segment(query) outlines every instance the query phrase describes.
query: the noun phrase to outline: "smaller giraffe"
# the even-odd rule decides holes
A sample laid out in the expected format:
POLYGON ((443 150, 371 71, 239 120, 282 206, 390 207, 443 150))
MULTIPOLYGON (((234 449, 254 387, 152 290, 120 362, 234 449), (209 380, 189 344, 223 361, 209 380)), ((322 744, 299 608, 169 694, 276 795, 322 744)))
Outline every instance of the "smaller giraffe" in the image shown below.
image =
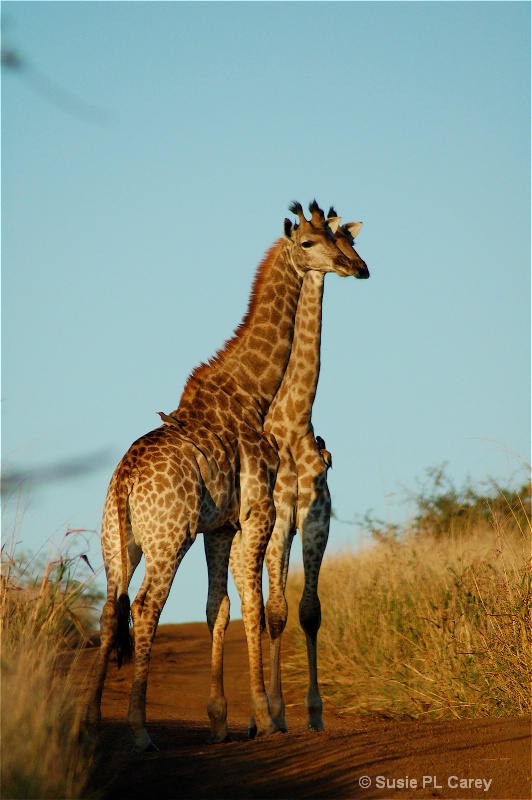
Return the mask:
MULTIPOLYGON (((311 414, 316 393, 320 366, 321 322, 323 279, 310 274, 305 276, 298 306, 291 356, 281 385, 270 407, 265 423, 265 432, 277 441, 280 458, 274 493, 276 520, 266 553, 269 584, 274 585, 280 582, 285 591, 292 540, 297 529, 301 532, 305 583, 299 609, 300 622, 306 636, 309 682, 306 703, 308 726, 315 730, 323 730, 322 705, 317 678, 317 635, 321 622, 321 607, 317 589, 320 569, 328 538, 331 507, 330 495, 327 483, 327 471, 333 462, 322 438, 314 436, 311 414)), ((279 730, 287 730, 281 684, 281 636, 286 623, 286 607, 272 594, 266 605, 266 624, 270 640, 270 678, 268 698, 273 719, 279 730)), ((337 245, 346 255, 355 253, 353 240, 363 223, 348 223, 335 229, 337 245)), ((238 589, 242 589, 240 550, 240 539, 237 533, 231 554, 231 570, 238 589)), ((369 278, 369 272, 366 267, 354 274, 358 278, 369 278)), ((248 734, 253 737, 256 729, 252 718, 248 734)), ((327 217, 336 219, 336 213, 332 207, 327 217)))

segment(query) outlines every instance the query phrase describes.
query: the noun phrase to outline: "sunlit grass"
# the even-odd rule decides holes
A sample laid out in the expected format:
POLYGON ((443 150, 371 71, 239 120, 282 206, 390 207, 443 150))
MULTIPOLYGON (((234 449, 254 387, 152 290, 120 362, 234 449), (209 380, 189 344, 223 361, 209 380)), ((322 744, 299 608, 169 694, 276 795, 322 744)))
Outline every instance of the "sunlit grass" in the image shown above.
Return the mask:
POLYGON ((71 554, 81 543, 70 533, 70 539, 62 541, 61 554, 50 558, 39 568, 38 562, 17 555, 15 545, 2 547, 2 591, 0 605, 2 708, 1 796, 7 800, 38 798, 77 798, 81 796, 90 771, 91 753, 78 742, 80 708, 69 670, 65 668, 63 656, 81 646, 94 623, 94 606, 99 594, 90 588, 91 573, 83 553, 71 554), (85 575, 85 580, 78 579, 78 574, 85 575))
MULTIPOLYGON (((504 492, 481 503, 456 503, 457 514, 451 514, 451 504, 442 502, 447 525, 433 515, 439 504, 430 503, 429 514, 420 514, 415 523, 403 529, 374 528, 374 542, 361 551, 326 557, 320 577, 322 616, 318 654, 320 681, 323 693, 343 712, 398 717, 464 717, 530 714, 531 708, 530 675, 530 492, 526 487, 516 508, 514 501, 504 503, 504 492), (429 528, 429 516, 435 527, 429 528)), ((306 679, 306 659, 303 635, 299 631, 296 614, 291 614, 291 626, 295 652, 286 664, 287 679, 303 683, 306 679)), ((295 609, 302 590, 302 575, 296 572, 289 579, 288 602, 295 609)))

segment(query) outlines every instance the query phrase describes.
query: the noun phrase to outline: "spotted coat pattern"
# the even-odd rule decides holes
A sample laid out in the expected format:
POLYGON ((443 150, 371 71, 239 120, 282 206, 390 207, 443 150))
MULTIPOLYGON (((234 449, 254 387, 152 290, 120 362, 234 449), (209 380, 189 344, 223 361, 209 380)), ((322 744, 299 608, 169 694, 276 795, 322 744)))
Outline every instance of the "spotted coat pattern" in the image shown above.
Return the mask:
MULTIPOLYGON (((339 248, 329 226, 305 221, 298 203, 291 207, 301 214, 299 226, 285 220, 283 238, 274 244, 257 270, 248 311, 235 334, 211 360, 192 371, 178 406, 157 429, 138 439, 121 460, 110 481, 104 509, 101 540, 107 580, 107 597, 100 620, 101 644, 85 720, 89 730, 101 720, 101 699, 109 657, 117 642, 124 607, 129 609, 128 585, 143 554, 146 573, 131 608, 134 633, 134 668, 128 716, 136 752, 154 748, 146 729, 146 693, 151 646, 159 618, 178 566, 199 532, 215 544, 212 551, 221 563, 220 580, 226 582, 230 541, 238 529, 242 542, 242 610, 248 645, 252 710, 259 737, 276 731, 264 685, 260 639, 262 613, 262 565, 275 520, 273 490, 280 457, 268 437, 263 435, 264 420, 284 374, 291 350, 297 305, 304 275, 312 271, 351 275, 356 265, 339 248)), ((218 676, 214 676, 209 710, 213 742, 227 738, 226 699, 218 694, 218 676)), ((213 655, 223 640, 225 600, 217 608, 209 607, 208 620, 213 639, 213 655)))
MULTIPOLYGON (((324 273, 308 272, 304 278, 298 306, 291 355, 282 383, 271 405, 264 424, 265 433, 276 443, 280 458, 274 493, 276 512, 275 526, 266 551, 269 591, 265 620, 270 640, 270 682, 268 692, 270 712, 277 729, 286 730, 281 683, 280 658, 281 635, 286 624, 287 608, 284 596, 292 540, 296 530, 301 531, 305 582, 299 609, 300 621, 306 636, 309 674, 309 683, 306 701, 309 728, 323 729, 321 698, 319 692, 317 674, 316 640, 321 621, 321 609, 317 590, 320 568, 328 537, 331 505, 326 473, 332 461, 323 441, 315 438, 311 418, 319 374, 324 273)), ((329 226, 334 227, 337 245, 357 266, 353 273, 357 278, 369 278, 369 271, 354 250, 354 237, 361 227, 361 223, 348 223, 340 228, 333 220, 339 220, 331 207, 328 217, 329 226)), ((209 606, 223 607, 223 615, 229 615, 229 604, 218 571, 223 561, 219 553, 211 556, 207 558, 213 563, 209 606)), ((239 594, 243 595, 242 535, 238 531, 232 543, 230 566, 239 594)), ((316 207, 312 213, 315 224, 325 221, 322 213, 316 207)), ((215 659, 213 663, 213 681, 221 669, 215 659)), ((256 726, 252 718, 249 729, 251 737, 255 734, 256 726)), ((208 540, 215 537, 205 537, 207 551, 215 545, 208 540)), ((219 645, 215 658, 220 659, 223 645, 219 645)))

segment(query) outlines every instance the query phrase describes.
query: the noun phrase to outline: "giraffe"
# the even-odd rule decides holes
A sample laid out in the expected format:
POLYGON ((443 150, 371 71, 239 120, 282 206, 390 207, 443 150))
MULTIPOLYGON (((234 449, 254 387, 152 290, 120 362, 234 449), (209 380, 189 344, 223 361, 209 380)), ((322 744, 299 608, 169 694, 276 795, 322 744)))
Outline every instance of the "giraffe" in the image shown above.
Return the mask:
MULTIPOLYGON (((280 387, 269 409, 264 426, 265 433, 277 446, 280 458, 274 493, 276 521, 266 552, 266 561, 270 586, 282 586, 282 594, 278 590, 270 594, 266 608, 266 620, 270 641, 270 684, 268 694, 270 711, 278 730, 287 730, 281 689, 280 656, 281 635, 286 623, 287 607, 284 598, 291 542, 297 527, 302 535, 305 585, 300 607, 300 620, 306 635, 309 670, 309 687, 306 701, 309 727, 322 730, 321 703, 317 680, 316 645, 317 632, 320 626, 320 603, 317 592, 318 576, 328 536, 330 512, 330 498, 326 477, 331 457, 319 436, 315 439, 311 419, 311 412, 316 392, 320 364, 321 314, 325 273, 308 272, 304 278, 297 310, 293 342, 289 363, 280 387)), ((219 576, 223 557, 219 552, 211 555, 208 549, 216 547, 214 535, 204 536, 209 568, 209 605, 218 607, 225 603, 224 618, 229 614, 226 582, 219 576)), ((369 278, 369 271, 353 248, 354 237, 363 223, 349 223, 336 229, 337 246, 351 259, 358 260, 359 266, 353 274, 358 278, 369 278)), ((242 538, 240 531, 234 536, 230 557, 231 571, 241 598, 243 594, 242 538)), ((220 680, 223 640, 213 652, 213 681, 220 680)), ((311 221, 316 225, 327 224, 322 211, 313 205, 311 221)), ((256 729, 252 719, 248 734, 253 738, 256 729)), ((340 221, 331 207, 328 218, 340 221)))
MULTIPOLYGON (((299 617, 306 639, 309 681, 305 704, 308 728, 323 730, 322 705, 317 676, 317 636, 321 623, 321 606, 318 594, 319 573, 328 538, 331 508, 330 494, 327 483, 327 473, 333 462, 322 438, 314 435, 311 417, 320 370, 321 318, 323 294, 323 280, 314 281, 305 278, 298 308, 291 355, 285 376, 266 418, 265 428, 280 444, 280 464, 277 475, 274 496, 277 514, 276 521, 266 552, 266 562, 270 583, 281 579, 284 592, 286 585, 291 545, 296 529, 301 534, 304 575, 304 587, 299 607, 299 617), (314 301, 315 315, 305 314, 306 328, 299 329, 299 312, 307 298, 314 301)), ((270 641, 270 681, 268 695, 271 714, 280 730, 286 730, 281 684, 281 636, 286 623, 286 615, 279 615, 274 595, 266 604, 266 623, 270 641)), ((355 222, 339 227, 336 233, 337 245, 345 252, 353 252, 354 240, 363 223, 355 222)), ((369 278, 367 269, 356 278, 369 278)), ((332 207, 328 216, 337 216, 332 207)))
MULTIPOLYGON (((273 244, 256 271, 247 313, 233 335, 210 361, 195 368, 186 383, 177 410, 162 416, 162 425, 135 441, 117 466, 110 481, 103 513, 101 540, 107 580, 107 595, 100 621, 101 642, 84 723, 89 730, 100 722, 102 694, 109 657, 115 648, 119 665, 134 656, 134 667, 128 716, 136 753, 155 748, 146 729, 146 695, 151 647, 159 618, 180 563, 199 532, 214 540, 218 558, 224 558, 226 575, 231 541, 237 528, 241 533, 243 574, 242 612, 248 647, 251 705, 259 737, 275 732, 264 684, 261 653, 262 571, 265 550, 275 522, 273 490, 279 459, 273 438, 263 434, 264 419, 282 379, 290 355, 298 300, 305 273, 334 272, 345 277, 365 267, 359 257, 348 257, 338 248, 334 234, 338 220, 306 222, 299 203, 290 207, 301 216, 297 227, 285 218, 283 236, 273 244), (143 554, 146 574, 132 604, 128 594, 129 582, 143 554), (134 646, 129 631, 130 614, 133 622, 134 646)), ((208 708, 213 742, 227 739, 227 705, 223 694, 211 692, 208 708)), ((207 610, 214 652, 219 643, 225 603, 207 610)), ((278 602, 284 602, 281 587, 271 587, 281 595, 278 602)))

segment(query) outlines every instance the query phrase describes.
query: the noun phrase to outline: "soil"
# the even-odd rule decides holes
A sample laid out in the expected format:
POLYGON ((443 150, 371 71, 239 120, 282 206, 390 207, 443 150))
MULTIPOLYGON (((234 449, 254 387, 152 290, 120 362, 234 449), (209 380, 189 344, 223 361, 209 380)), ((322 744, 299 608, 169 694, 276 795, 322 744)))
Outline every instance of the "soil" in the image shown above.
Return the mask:
MULTIPOLYGON (((118 670, 115 662, 110 663, 102 705, 103 718, 94 773, 85 797, 118 800, 182 799, 207 800, 274 800, 372 798, 434 798, 508 800, 531 797, 531 727, 529 718, 489 718, 443 721, 400 721, 342 716, 325 700, 324 705, 325 732, 306 731, 303 690, 290 686, 284 688, 289 732, 248 742, 249 694, 246 645, 242 621, 231 621, 226 637, 225 684, 232 744, 208 745, 209 725, 206 708, 210 684, 210 637, 205 623, 160 626, 153 647, 147 699, 148 732, 161 751, 131 756, 132 741, 126 721, 132 666, 118 670)), ((79 661, 80 678, 91 670, 97 649, 87 648, 79 661)))

